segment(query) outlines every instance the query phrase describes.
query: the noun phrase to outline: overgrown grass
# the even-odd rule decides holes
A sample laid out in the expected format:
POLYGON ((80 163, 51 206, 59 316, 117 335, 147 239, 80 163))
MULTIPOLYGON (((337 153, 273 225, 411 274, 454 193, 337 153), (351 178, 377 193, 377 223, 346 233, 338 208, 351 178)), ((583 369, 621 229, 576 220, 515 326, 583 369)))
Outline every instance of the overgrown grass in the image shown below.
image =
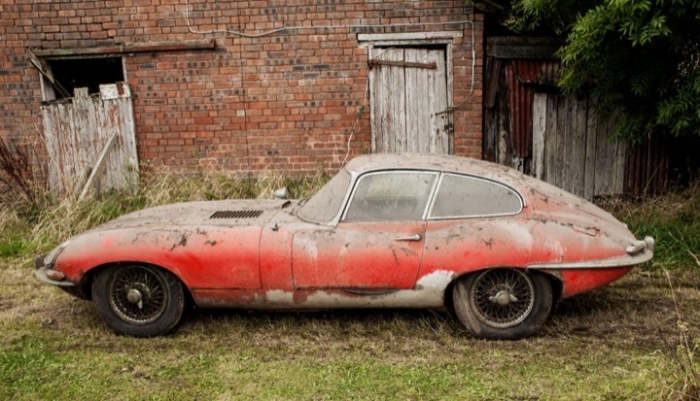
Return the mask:
POLYGON ((191 176, 165 172, 144 181, 136 191, 114 192, 80 202, 42 198, 42 208, 29 209, 17 206, 0 209, 0 400, 184 400, 195 399, 218 400, 376 400, 380 399, 425 400, 461 399, 476 400, 698 400, 695 375, 699 367, 700 275, 695 256, 700 254, 700 185, 659 199, 608 202, 606 206, 639 236, 652 235, 658 240, 655 260, 609 287, 564 301, 540 333, 532 338, 516 342, 489 342, 473 338, 447 313, 426 311, 339 311, 302 314, 237 311, 193 311, 172 335, 147 340, 114 335, 102 322, 92 305, 37 282, 30 266, 32 258, 74 234, 128 212, 152 206, 183 201, 234 198, 269 198, 278 187, 289 186, 292 197, 307 197, 328 179, 322 172, 306 179, 272 175, 253 181, 204 170, 191 176), (669 270, 673 283, 659 272, 669 270))
POLYGON ((62 241, 78 233, 127 213, 149 207, 180 202, 207 200, 261 198, 272 198, 275 190, 284 187, 289 188, 291 198, 308 197, 317 191, 327 180, 328 176, 320 169, 314 176, 289 176, 281 174, 267 173, 255 179, 241 177, 216 170, 203 170, 195 173, 185 174, 181 172, 166 172, 155 173, 139 185, 137 189, 110 192, 80 201, 69 199, 60 201, 50 196, 44 196, 39 204, 29 203, 18 203, 6 205, 0 212, 0 258, 21 257, 47 251, 62 241))

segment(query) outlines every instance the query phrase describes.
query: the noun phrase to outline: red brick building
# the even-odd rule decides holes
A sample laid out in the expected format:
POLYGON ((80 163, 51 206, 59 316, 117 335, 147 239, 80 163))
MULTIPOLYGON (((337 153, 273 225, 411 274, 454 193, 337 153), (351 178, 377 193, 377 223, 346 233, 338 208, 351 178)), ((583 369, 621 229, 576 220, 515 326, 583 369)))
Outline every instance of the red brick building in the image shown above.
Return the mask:
MULTIPOLYGON (((482 157, 482 98, 483 16, 463 1, 294 0, 244 1, 214 0, 4 0, 0 6, 0 136, 17 136, 32 131, 53 137, 45 139, 50 155, 89 146, 97 150, 89 155, 71 157, 95 159, 115 128, 121 130, 115 141, 118 150, 134 140, 138 163, 189 168, 214 164, 231 170, 256 171, 267 169, 306 171, 338 168, 348 154, 375 151, 428 151, 482 157), (127 99, 106 115, 122 113, 126 120, 115 123, 97 118, 97 125, 108 130, 103 138, 94 133, 84 114, 60 109, 85 96, 108 99, 127 99), (78 138, 65 145, 66 129, 78 138), (119 85, 100 90, 99 85, 123 82, 119 85), (89 92, 73 92, 85 86, 89 92)), ((61 155, 61 166, 72 158, 61 155)))

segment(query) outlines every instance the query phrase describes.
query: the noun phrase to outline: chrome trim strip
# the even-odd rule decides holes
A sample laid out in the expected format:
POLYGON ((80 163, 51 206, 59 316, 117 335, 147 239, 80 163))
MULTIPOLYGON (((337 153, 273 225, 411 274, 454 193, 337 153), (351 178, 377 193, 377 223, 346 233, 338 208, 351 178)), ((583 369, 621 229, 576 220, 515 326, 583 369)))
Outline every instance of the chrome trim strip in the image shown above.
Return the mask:
POLYGON ((632 266, 646 262, 653 258, 653 252, 649 250, 646 250, 633 256, 626 255, 615 258, 589 261, 571 262, 537 263, 526 266, 526 269, 532 269, 536 270, 547 269, 557 270, 592 269, 599 269, 632 266))
POLYGON ((472 219, 520 215, 526 206, 525 198, 514 188, 501 182, 486 178, 472 175, 449 172, 443 172, 440 177, 436 192, 431 200, 430 206, 427 215, 425 219, 429 221, 451 220, 460 219, 472 219), (435 200, 442 184, 443 178, 448 175, 461 177, 489 183, 498 186, 502 187, 515 193, 521 202, 520 208, 517 212, 505 213, 497 213, 477 215, 452 216, 430 217, 433 209, 435 200))

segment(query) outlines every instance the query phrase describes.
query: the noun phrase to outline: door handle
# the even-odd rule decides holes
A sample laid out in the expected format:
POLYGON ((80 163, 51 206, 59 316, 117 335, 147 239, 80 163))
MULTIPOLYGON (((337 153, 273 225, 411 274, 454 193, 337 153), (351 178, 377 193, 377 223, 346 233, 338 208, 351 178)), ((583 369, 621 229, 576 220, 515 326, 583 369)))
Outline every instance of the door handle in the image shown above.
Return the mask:
POLYGON ((421 236, 420 234, 415 234, 415 235, 408 237, 404 237, 396 238, 393 240, 398 241, 420 241, 422 237, 421 236))

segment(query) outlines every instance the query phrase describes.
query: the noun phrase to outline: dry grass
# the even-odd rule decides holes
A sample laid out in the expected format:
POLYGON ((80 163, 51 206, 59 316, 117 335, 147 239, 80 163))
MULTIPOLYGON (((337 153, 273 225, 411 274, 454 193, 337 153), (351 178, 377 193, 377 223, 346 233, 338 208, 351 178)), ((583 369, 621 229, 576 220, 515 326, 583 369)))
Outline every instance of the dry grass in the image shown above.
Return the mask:
MULTIPOLYGON (((19 253, 34 255, 49 250, 62 241, 74 235, 126 213, 149 207, 180 202, 206 200, 246 198, 272 198, 275 190, 284 187, 288 187, 292 198, 308 197, 317 191, 329 179, 321 169, 315 175, 294 177, 272 172, 264 173, 255 180, 218 170, 202 170, 194 173, 184 173, 176 171, 161 171, 151 175, 135 189, 119 192, 111 192, 79 201, 72 199, 58 200, 49 196, 41 197, 41 204, 12 204, 0 210, 0 257, 24 256, 19 253)), ((24 258, 24 263, 30 263, 30 259, 24 258)))

